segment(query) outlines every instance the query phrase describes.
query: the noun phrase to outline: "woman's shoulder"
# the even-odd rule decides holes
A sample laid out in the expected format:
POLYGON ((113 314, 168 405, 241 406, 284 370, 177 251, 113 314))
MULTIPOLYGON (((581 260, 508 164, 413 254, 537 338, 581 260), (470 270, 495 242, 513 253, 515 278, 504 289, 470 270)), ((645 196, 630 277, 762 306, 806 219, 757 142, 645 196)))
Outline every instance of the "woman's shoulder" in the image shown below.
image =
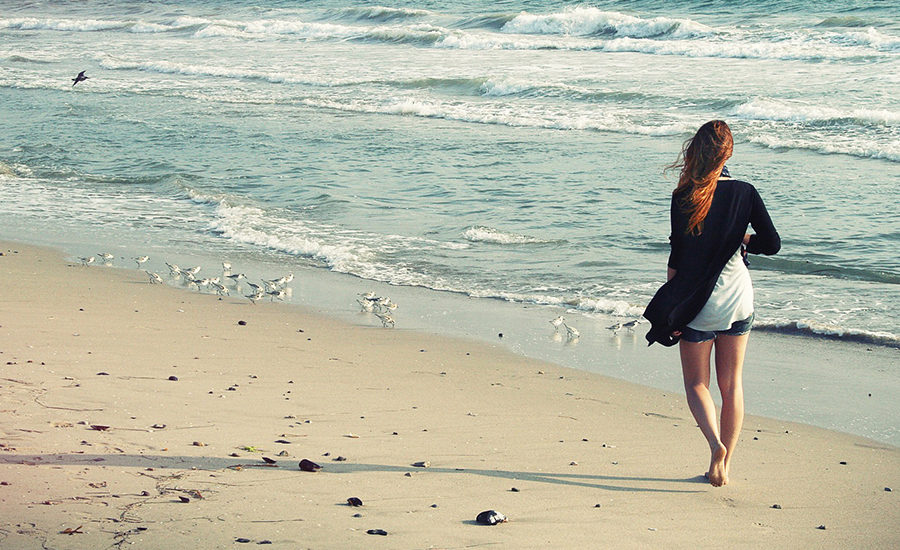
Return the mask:
POLYGON ((746 181, 734 178, 719 178, 717 185, 717 191, 720 189, 727 192, 737 194, 751 194, 757 191, 753 185, 746 181))

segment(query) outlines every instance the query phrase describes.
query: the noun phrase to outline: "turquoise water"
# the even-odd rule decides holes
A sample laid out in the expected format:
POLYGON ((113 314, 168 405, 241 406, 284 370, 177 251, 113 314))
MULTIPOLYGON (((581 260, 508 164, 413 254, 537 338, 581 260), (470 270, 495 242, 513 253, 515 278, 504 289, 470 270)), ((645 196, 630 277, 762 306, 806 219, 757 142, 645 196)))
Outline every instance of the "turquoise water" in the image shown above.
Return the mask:
POLYGON ((547 308, 549 318, 564 310, 570 319, 630 320, 639 314, 664 277, 668 230, 667 209, 675 174, 662 174, 692 130, 713 117, 729 120, 738 142, 730 170, 758 187, 785 242, 779 256, 753 259, 759 328, 805 338, 857 339, 877 345, 900 347, 900 259, 900 12, 889 2, 686 2, 674 7, 667 2, 387 2, 381 8, 355 2, 0 2, 0 236, 65 247, 75 256, 116 251, 116 265, 130 266, 130 256, 148 253, 147 268, 165 273, 164 259, 225 258, 239 269, 262 274, 264 265, 349 274, 360 279, 547 308), (83 69, 90 78, 74 87, 71 79, 83 69))

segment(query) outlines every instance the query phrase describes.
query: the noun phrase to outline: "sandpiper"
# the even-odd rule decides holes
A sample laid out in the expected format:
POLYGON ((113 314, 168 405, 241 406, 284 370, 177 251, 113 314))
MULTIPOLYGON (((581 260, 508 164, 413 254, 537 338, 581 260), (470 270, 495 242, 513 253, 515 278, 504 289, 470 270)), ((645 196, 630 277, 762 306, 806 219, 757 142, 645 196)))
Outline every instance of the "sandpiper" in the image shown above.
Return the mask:
POLYGON ((156 273, 145 270, 145 272, 149 276, 150 284, 162 284, 163 280, 160 275, 156 274, 156 273))
POLYGON ((554 326, 554 329, 558 331, 559 328, 565 321, 564 317, 561 315, 556 318, 548 322, 554 326))
POLYGON ((140 268, 142 264, 148 261, 149 260, 149 256, 139 256, 141 257, 137 257, 133 258, 136 263, 137 263, 137 267, 140 268))

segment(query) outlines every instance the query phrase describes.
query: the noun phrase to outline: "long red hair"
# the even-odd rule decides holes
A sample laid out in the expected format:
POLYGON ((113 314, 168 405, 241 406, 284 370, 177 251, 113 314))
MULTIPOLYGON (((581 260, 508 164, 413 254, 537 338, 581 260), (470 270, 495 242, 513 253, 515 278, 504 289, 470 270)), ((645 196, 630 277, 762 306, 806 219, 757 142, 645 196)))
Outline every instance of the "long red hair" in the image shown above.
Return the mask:
POLYGON ((713 120, 701 126, 694 136, 685 142, 678 161, 666 169, 680 168, 680 177, 674 193, 681 195, 681 206, 689 217, 687 233, 700 234, 711 204, 718 180, 726 161, 731 157, 733 150, 733 139, 729 126, 722 120, 713 120))

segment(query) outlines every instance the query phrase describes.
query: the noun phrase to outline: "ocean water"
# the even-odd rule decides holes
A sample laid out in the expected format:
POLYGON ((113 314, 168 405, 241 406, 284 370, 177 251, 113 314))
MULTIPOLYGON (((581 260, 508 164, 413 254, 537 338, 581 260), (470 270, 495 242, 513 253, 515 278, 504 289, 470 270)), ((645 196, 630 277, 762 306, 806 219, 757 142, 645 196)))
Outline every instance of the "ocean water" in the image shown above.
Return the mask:
MULTIPOLYGON (((664 171, 699 124, 716 117, 729 121, 737 141, 730 171, 757 186, 784 240, 779 256, 752 258, 758 328, 798 339, 857 340, 887 350, 900 347, 900 12, 894 2, 764 0, 547 2, 539 0, 369 3, 335 0, 256 2, 244 1, 66 1, 0 2, 0 237, 63 247, 74 257, 113 252, 115 266, 136 268, 130 257, 149 254, 148 269, 167 274, 163 261, 206 262, 205 273, 214 273, 222 259, 257 279, 296 272, 294 300, 324 306, 342 300, 353 311, 354 299, 329 295, 328 278, 464 297, 478 310, 513 305, 550 319, 564 311, 571 324, 625 322, 638 316, 664 279, 668 245, 668 205, 677 174, 664 171), (73 86, 72 78, 82 70, 90 79, 73 86), (324 281, 303 292, 305 278, 324 281)), ((412 316, 399 309, 394 316, 399 329, 412 316)))

